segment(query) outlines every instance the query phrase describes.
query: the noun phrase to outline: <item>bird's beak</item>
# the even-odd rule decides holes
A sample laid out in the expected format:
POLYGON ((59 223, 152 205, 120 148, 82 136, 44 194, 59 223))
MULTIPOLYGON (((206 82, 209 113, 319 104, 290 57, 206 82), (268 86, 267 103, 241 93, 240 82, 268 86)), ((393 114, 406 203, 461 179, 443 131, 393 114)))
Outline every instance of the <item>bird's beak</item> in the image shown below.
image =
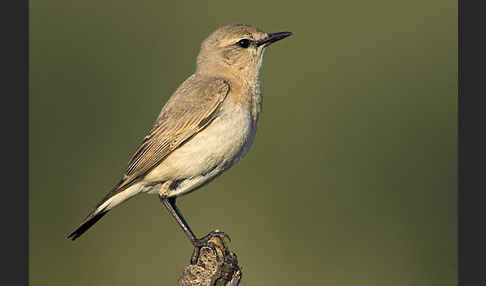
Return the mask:
POLYGON ((278 32, 276 33, 269 33, 267 37, 256 42, 256 46, 260 46, 262 45, 267 46, 275 42, 285 38, 293 34, 290 32, 278 32))

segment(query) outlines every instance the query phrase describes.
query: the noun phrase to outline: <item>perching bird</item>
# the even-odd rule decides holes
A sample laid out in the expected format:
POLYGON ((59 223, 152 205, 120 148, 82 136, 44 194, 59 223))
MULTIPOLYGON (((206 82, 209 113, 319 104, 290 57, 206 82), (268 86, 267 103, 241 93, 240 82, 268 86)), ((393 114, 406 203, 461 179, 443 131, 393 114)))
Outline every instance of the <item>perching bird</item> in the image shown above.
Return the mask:
POLYGON ((263 61, 264 51, 270 44, 291 35, 291 32, 267 33, 250 25, 234 24, 219 28, 203 41, 197 60, 197 67, 195 73, 186 79, 174 93, 162 109, 152 128, 132 157, 120 182, 104 197, 76 230, 69 234, 68 238, 75 240, 114 207, 140 193, 158 194, 161 200, 180 225, 196 249, 205 245, 213 235, 227 236, 222 232, 212 232, 200 239, 196 238, 176 206, 176 198, 195 190, 206 184, 229 168, 247 153, 254 139, 262 101, 259 76, 263 61))

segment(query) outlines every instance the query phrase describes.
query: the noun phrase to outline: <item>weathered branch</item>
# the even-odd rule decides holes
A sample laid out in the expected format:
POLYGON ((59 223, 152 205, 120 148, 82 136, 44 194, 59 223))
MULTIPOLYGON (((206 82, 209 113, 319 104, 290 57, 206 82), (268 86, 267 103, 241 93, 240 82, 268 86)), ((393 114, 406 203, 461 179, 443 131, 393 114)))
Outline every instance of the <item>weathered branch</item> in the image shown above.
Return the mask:
POLYGON ((213 249, 209 247, 203 247, 201 248, 199 257, 195 265, 186 265, 181 276, 178 280, 176 286, 238 286, 243 274, 239 268, 236 254, 230 252, 224 240, 216 236, 210 239, 210 244, 216 249, 217 255, 215 253, 213 249))

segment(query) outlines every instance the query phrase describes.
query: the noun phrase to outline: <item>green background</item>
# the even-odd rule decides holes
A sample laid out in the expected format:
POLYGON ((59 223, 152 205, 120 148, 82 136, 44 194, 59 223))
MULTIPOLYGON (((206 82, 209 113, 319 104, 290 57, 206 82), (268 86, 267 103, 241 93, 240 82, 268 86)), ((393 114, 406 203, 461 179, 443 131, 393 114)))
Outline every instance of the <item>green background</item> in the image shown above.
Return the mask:
POLYGON ((269 32, 292 31, 294 35, 270 47, 265 54, 262 82, 264 101, 257 137, 248 155, 228 172, 203 188, 179 200, 179 206, 198 236, 218 227, 232 236, 231 249, 237 253, 244 275, 241 285, 457 285, 457 2, 448 0, 292 1, 211 1, 207 3, 192 1, 86 1, 36 0, 30 5, 30 285, 174 285, 193 251, 190 243, 155 196, 141 195, 118 207, 74 243, 65 238, 119 179, 129 159, 170 95, 194 69, 200 42, 219 26, 231 23, 249 23, 269 32))

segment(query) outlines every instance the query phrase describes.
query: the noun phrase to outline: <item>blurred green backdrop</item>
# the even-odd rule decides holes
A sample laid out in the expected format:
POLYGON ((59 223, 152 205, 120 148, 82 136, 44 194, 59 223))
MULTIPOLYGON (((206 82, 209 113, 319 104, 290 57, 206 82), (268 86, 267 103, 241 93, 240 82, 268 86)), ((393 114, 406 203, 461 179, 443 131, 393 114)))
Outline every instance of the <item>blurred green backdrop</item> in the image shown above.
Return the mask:
POLYGON ((456 285, 457 271, 457 2, 449 0, 404 1, 374 0, 269 2, 265 1, 176 1, 88 1, 30 0, 30 285, 174 285, 191 253, 191 245, 155 196, 142 195, 117 208, 74 243, 64 238, 119 179, 128 161, 165 102, 181 82, 193 72, 200 42, 219 26, 239 22, 251 24, 270 32, 291 30, 295 35, 274 45, 266 52, 262 78, 264 98, 263 111, 256 140, 247 157, 211 184, 179 200, 179 205, 195 232, 200 236, 216 228, 229 232, 233 240, 230 247, 237 253, 244 275, 242 285, 456 285), (214 202, 215 208, 200 209, 199 201, 214 202))

